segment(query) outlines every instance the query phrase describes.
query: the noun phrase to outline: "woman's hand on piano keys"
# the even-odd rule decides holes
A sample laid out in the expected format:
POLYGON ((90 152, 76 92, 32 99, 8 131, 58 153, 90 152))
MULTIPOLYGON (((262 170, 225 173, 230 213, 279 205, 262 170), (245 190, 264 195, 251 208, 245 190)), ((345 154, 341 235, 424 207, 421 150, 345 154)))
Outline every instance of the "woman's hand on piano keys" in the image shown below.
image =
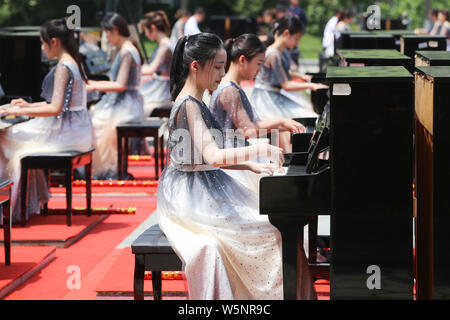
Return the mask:
POLYGON ((278 168, 282 167, 285 161, 285 160, 282 148, 269 144, 266 142, 261 142, 256 145, 258 152, 258 157, 265 157, 270 160, 270 162, 278 168))
POLYGON ((284 168, 282 167, 277 167, 275 164, 271 163, 262 163, 248 162, 247 164, 250 171, 251 171, 257 174, 273 175, 273 174, 278 172, 280 173, 284 173, 284 168))
POLYGON ((15 108, 16 110, 20 108, 26 108, 31 107, 31 104, 25 100, 20 98, 21 99, 13 99, 10 104, 12 108, 15 108))
POLYGON ((23 115, 24 113, 24 108, 28 107, 31 105, 29 103, 22 99, 15 99, 11 101, 10 107, 1 107, 0 110, 0 115, 7 114, 7 115, 16 116, 23 115))
POLYGON ((306 132, 306 128, 300 123, 294 120, 290 119, 283 119, 283 121, 281 124, 281 130, 286 131, 288 131, 292 133, 302 133, 306 132))

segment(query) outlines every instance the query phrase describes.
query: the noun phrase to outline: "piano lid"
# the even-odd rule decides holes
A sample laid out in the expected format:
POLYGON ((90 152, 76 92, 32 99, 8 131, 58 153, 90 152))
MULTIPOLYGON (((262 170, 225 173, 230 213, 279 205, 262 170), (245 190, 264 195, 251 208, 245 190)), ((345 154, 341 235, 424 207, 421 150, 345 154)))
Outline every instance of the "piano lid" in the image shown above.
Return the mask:
POLYGON ((427 76, 427 78, 431 78, 435 81, 442 82, 450 82, 450 66, 419 66, 421 67, 416 67, 417 72, 425 76, 427 76))
POLYGON ((405 55, 394 49, 338 49, 337 51, 338 55, 348 60, 358 59, 371 60, 410 60, 411 58, 405 55))
POLYGON ((353 68, 335 67, 328 67, 327 74, 327 81, 334 82, 372 82, 374 81, 379 82, 381 78, 384 82, 395 81, 413 81, 413 76, 407 69, 402 66, 370 66, 368 67, 353 68))
POLYGON ((416 50, 416 55, 423 58, 424 59, 430 61, 430 60, 439 61, 450 61, 450 51, 436 51, 422 50, 418 50, 417 52, 416 50))

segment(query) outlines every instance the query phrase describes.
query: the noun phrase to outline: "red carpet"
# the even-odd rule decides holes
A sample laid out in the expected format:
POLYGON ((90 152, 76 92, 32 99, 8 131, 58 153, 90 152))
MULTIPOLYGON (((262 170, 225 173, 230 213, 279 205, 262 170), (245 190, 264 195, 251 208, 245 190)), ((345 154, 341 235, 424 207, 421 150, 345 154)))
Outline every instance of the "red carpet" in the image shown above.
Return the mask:
MULTIPOLYGON (((106 273, 104 278, 99 285, 96 290, 98 296, 133 296, 134 263, 134 256, 131 252, 131 248, 127 248, 116 251, 120 251, 120 255, 107 273, 106 273), (119 274, 123 276, 118 277, 119 274)), ((185 296, 186 294, 183 280, 163 280, 162 285, 163 295, 168 296, 185 296)), ((148 294, 152 292, 152 280, 144 280, 144 293, 148 294)))
MULTIPOLYGON (((156 199, 153 195, 139 194, 124 194, 122 195, 95 195, 93 199, 93 206, 109 207, 108 203, 115 207, 125 207, 131 204, 137 207, 136 215, 110 215, 101 223, 96 226, 86 235, 68 248, 56 249, 56 259, 5 298, 9 300, 31 300, 36 299, 55 300, 70 299, 95 300, 98 283, 104 279, 106 273, 117 258, 114 254, 116 247, 126 238, 145 220, 153 213, 156 207, 156 199), (70 274, 67 273, 68 267, 76 265, 81 271, 81 289, 68 289, 66 283, 70 274)), ((74 200, 74 205, 81 207, 85 198, 78 195, 74 200)), ((55 198, 55 203, 64 201, 64 195, 55 198)), ((120 274, 115 277, 126 276, 120 274)), ((14 240, 14 228, 12 235, 14 240)))
MULTIPOLYGON (((32 216, 26 226, 22 227, 21 225, 13 226, 11 234, 13 245, 20 244, 20 245, 45 246, 55 246, 59 248, 64 248, 69 246, 86 234, 96 225, 102 221, 108 216, 105 215, 101 216, 97 215, 93 215, 90 217, 83 215, 72 215, 72 226, 68 227, 66 223, 66 215, 50 215, 48 216, 32 216)), ((3 241, 3 233, 0 233, 0 240, 3 241)))
POLYGON ((34 273, 39 271, 39 268, 45 267, 45 265, 55 258, 56 247, 11 247, 11 266, 5 266, 4 249, 1 247, 0 262, 0 298, 3 298, 5 295, 25 281, 34 273))

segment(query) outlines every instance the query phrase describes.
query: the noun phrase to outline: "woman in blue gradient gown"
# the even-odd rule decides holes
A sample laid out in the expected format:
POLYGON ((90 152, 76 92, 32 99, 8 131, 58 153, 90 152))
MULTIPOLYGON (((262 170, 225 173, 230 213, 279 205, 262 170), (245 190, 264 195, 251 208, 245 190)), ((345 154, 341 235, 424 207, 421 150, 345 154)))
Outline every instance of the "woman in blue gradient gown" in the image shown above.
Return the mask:
MULTIPOLYGON (((280 232, 269 223, 267 217, 259 215, 257 195, 226 174, 221 168, 259 172, 266 170, 277 172, 284 160, 281 149, 266 143, 236 148, 224 148, 223 130, 202 100, 204 90, 215 91, 225 73, 226 54, 221 39, 212 34, 202 33, 180 39, 175 50, 171 73, 171 94, 175 101, 169 122, 169 140, 170 164, 164 171, 158 186, 158 211, 159 223, 175 251, 182 261, 190 299, 283 299, 281 245, 280 232), (250 161, 264 155, 272 162, 272 167, 250 161)), ((303 283, 308 292, 307 299, 316 297, 310 280, 303 283)))
POLYGON ((298 45, 298 42, 303 32, 303 26, 299 19, 291 15, 287 15, 276 21, 272 30, 273 40, 269 41, 270 44, 266 52, 266 59, 261 71, 256 78, 255 87, 252 96, 252 103, 259 118, 263 120, 278 117, 292 118, 313 117, 317 116, 310 106, 300 104, 281 93, 281 91, 292 92, 304 90, 316 90, 328 87, 324 85, 313 83, 303 83, 292 81, 288 71, 289 67, 287 61, 283 59, 283 51, 287 48, 292 48, 298 45))
MULTIPOLYGON (((96 147, 93 157, 93 179, 109 180, 118 178, 118 172, 117 168, 118 156, 117 135, 116 128, 119 124, 144 121, 143 98, 139 91, 141 79, 141 68, 142 58, 135 44, 129 39, 130 33, 126 22, 119 14, 111 13, 105 16, 102 25, 109 43, 120 48, 111 68, 110 75, 111 81, 89 81, 87 91, 96 91, 107 92, 102 98, 90 111, 94 128, 96 147)), ((144 139, 132 139, 130 154, 146 153, 147 146, 143 143, 144 139)))
POLYGON ((154 108, 160 106, 167 106, 172 104, 170 93, 170 83, 169 76, 172 57, 172 52, 170 48, 170 40, 167 35, 170 30, 170 24, 164 11, 156 11, 146 15, 142 25, 146 35, 149 40, 158 42, 158 46, 153 54, 150 64, 142 66, 142 76, 152 78, 149 80, 144 79, 140 91, 144 98, 144 111, 146 116, 150 116, 154 108))
MULTIPOLYGON (((20 222, 21 213, 20 194, 20 177, 21 173, 20 160, 28 154, 71 151, 87 152, 93 145, 92 125, 87 109, 86 77, 82 70, 78 47, 73 31, 68 29, 65 19, 57 19, 45 23, 41 28, 42 49, 49 59, 57 57, 58 63, 44 79, 41 96, 46 101, 31 104, 21 99, 13 100, 9 108, 0 108, 0 111, 11 115, 35 117, 33 119, 14 126, 5 131, 0 132, 0 177, 9 179, 13 181, 12 197, 13 223, 20 222)), ((49 201, 47 178, 42 170, 30 170, 28 185, 27 220, 31 214, 40 214, 40 203, 49 201)))
MULTIPOLYGON (((210 103, 210 110, 222 127, 230 132, 231 145, 235 147, 249 145, 254 139, 265 135, 268 133, 273 133, 272 137, 278 137, 280 146, 286 154, 292 151, 290 140, 291 133, 305 132, 304 126, 294 120, 285 118, 278 117, 261 121, 255 114, 253 108, 244 91, 239 85, 242 80, 254 80, 256 76, 261 70, 261 66, 264 62, 266 48, 256 35, 252 34, 244 34, 235 39, 229 39, 226 43, 228 61, 227 66, 227 74, 223 79, 217 90, 213 92, 210 103)), ((226 172, 256 192, 259 190, 259 180, 261 176, 248 171, 227 170, 226 172)), ((265 162, 263 158, 261 162, 265 162)))

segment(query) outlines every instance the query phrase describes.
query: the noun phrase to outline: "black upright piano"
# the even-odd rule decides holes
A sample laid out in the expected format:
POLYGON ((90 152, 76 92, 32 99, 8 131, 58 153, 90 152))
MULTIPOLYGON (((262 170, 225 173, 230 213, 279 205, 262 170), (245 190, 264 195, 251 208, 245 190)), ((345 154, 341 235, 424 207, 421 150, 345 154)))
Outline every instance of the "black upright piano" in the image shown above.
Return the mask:
POLYGON ((311 217, 317 215, 331 215, 331 262, 330 269, 331 299, 413 299, 413 265, 412 228, 413 210, 413 77, 403 66, 394 67, 328 68, 327 81, 330 85, 330 115, 320 117, 329 121, 318 121, 319 125, 311 142, 309 152, 294 154, 286 175, 262 178, 260 184, 260 213, 268 216, 272 224, 280 230, 283 239, 284 299, 296 299, 297 280, 302 271, 297 268, 297 254, 301 241, 301 230, 311 217))
POLYGON ((412 72, 414 66, 411 58, 402 54, 394 49, 378 49, 372 50, 368 49, 352 50, 339 49, 337 51, 340 61, 339 65, 344 67, 361 66, 403 66, 408 70, 412 72))
POLYGON ((450 172, 449 168, 450 144, 449 124, 450 114, 449 104, 450 96, 450 66, 422 66, 416 68, 415 81, 415 103, 416 125, 415 133, 416 161, 416 194, 417 200, 416 231, 417 289, 417 298, 421 300, 426 299, 450 299, 450 278, 448 274, 450 267, 450 257, 448 253, 448 247, 450 243, 450 203, 449 199, 450 191, 450 172))
POLYGON ((424 51, 420 50, 415 52, 415 65, 416 67, 423 66, 450 66, 450 51, 424 51))
POLYGON ((48 72, 52 62, 47 59, 41 49, 40 35, 39 31, 12 31, 8 30, 0 30, 0 72, 4 81, 2 83, 4 91, 9 95, 14 96, 30 96, 35 101, 41 100, 40 96, 42 83, 45 76, 48 72))
POLYGON ((414 58, 415 51, 419 50, 438 51, 446 50, 447 40, 446 36, 434 35, 403 35, 400 39, 401 43, 400 52, 410 57, 414 58))
POLYGON ((372 33, 369 31, 346 31, 341 33, 339 38, 335 38, 335 50, 338 49, 352 49, 352 44, 351 39, 350 37, 354 35, 369 35, 372 33))
POLYGON ((374 33, 368 34, 351 34, 350 37, 351 49, 395 49, 395 40, 394 36, 390 34, 374 33))

